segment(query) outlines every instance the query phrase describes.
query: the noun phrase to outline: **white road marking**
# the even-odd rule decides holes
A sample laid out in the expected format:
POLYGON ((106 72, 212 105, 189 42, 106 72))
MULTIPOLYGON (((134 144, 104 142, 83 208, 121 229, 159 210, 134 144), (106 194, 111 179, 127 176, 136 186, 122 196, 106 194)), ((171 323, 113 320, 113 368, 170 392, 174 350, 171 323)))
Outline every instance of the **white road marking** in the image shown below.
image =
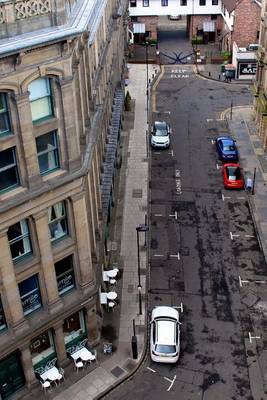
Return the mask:
POLYGON ((215 142, 212 138, 211 140, 211 144, 214 145, 215 143, 215 142))
POLYGON ((216 165, 217 170, 220 170, 221 168, 221 166, 217 164, 216 165))
POLYGON ((264 284, 266 284, 266 281, 264 280, 256 280, 255 283, 264 284))
POLYGON ((249 283, 249 281, 247 280, 242 280, 240 276, 239 277, 239 283, 241 288, 243 285, 243 283, 249 283))
POLYGON ((170 153, 172 157, 174 157, 174 153, 172 149, 169 153, 169 155, 170 153))
POLYGON ((170 257, 177 257, 178 260, 180 260, 180 255, 178 251, 177 255, 170 255, 170 257))
POLYGON ((155 257, 163 257, 165 255, 159 254, 154 254, 155 257))
POLYGON ((251 344, 252 342, 252 340, 255 339, 261 339, 261 337, 259 336, 252 336, 250 332, 249 333, 249 339, 251 344))
POLYGON ((238 200, 245 200, 247 198, 243 197, 237 197, 238 200))
POLYGON ((170 379, 166 377, 164 377, 164 379, 171 383, 167 390, 167 391, 171 391, 170 390, 172 387, 176 379, 176 374, 173 379, 173 380, 170 379))
POLYGON ((229 197, 225 196, 224 195, 222 192, 222 200, 224 201, 226 199, 231 199, 231 197, 227 196, 229 197))
POLYGON ((177 221, 178 217, 178 214, 176 210, 174 213, 175 214, 169 214, 170 217, 174 217, 177 221))
POLYGON ((155 217, 160 217, 164 215, 161 214, 154 214, 155 217))
POLYGON ((250 238, 254 238, 254 235, 245 235, 245 237, 250 238))
POLYGON ((232 232, 230 232, 230 237, 232 241, 234 237, 238 237, 241 235, 236 234, 232 234, 232 232))
POLYGON ((156 371, 149 367, 147 367, 148 370, 154 373, 156 372, 156 371))

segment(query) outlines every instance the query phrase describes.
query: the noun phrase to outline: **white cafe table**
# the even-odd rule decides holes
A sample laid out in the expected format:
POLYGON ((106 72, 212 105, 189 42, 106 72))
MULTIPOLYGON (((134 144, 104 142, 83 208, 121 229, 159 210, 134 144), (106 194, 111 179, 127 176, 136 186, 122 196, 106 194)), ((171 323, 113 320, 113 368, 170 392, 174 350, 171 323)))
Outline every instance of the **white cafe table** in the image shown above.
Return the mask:
POLYGON ((113 291, 109 292, 107 294, 107 299, 112 301, 116 299, 117 297, 117 293, 113 291))
POLYGON ((112 269, 114 270, 109 270, 105 271, 107 276, 110 278, 114 278, 116 277, 118 272, 117 271, 116 269, 112 269))
POLYGON ((59 380, 60 376, 59 370, 55 367, 52 367, 46 371, 41 375, 40 376, 44 381, 48 380, 56 383, 57 380, 59 380))
POLYGON ((84 347, 82 347, 82 348, 78 350, 72 354, 71 353, 71 357, 75 360, 77 360, 79 358, 83 361, 87 362, 88 361, 92 360, 93 356, 93 355, 89 350, 84 347))

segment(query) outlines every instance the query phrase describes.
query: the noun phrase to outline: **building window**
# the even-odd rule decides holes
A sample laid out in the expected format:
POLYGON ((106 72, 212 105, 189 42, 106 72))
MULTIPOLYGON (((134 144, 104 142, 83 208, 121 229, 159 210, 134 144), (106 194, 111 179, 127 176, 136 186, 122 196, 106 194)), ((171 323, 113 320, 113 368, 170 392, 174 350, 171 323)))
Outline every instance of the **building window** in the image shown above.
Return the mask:
POLYGON ((67 217, 66 212, 65 202, 60 202, 48 208, 48 212, 49 226, 51 241, 54 241, 67 235, 68 233, 67 217))
POLYGON ((206 0, 199 0, 199 5, 201 6, 205 6, 206 4, 206 0))
POLYGON ((20 181, 19 177, 17 164, 16 157, 15 147, 5 150, 0 152, 0 192, 7 190, 10 190, 20 185, 20 181))
POLYGON ((9 114, 7 106, 7 97, 5 93, 0 93, 0 136, 3 135, 9 134, 11 133, 10 129, 10 125, 9 114))
POLYGON ((30 104, 32 116, 32 121, 36 123, 41 120, 51 117, 53 115, 52 108, 52 101, 50 81, 48 78, 40 78, 30 83, 28 88, 30 93, 29 100, 30 98, 30 104))
POLYGON ((58 290, 59 294, 62 294, 74 288, 75 287, 75 283, 74 272, 73 267, 72 256, 69 256, 55 263, 55 269, 56 273, 58 290))
POLYGON ((27 220, 24 219, 17 223, 9 227, 7 234, 8 234, 8 238, 11 252, 13 261, 17 261, 22 257, 28 254, 32 254, 32 249, 30 239, 30 234, 27 220))
POLYGON ((0 297, 0 331, 1 331, 7 328, 7 327, 4 311, 2 303, 1 296, 0 297))
POLYGON ((63 325, 63 331, 65 345, 71 342, 80 337, 83 337, 86 331, 85 326, 84 315, 83 310, 72 315, 64 320, 63 325))
POLYGON ((38 275, 35 275, 19 283, 18 285, 21 299, 24 315, 27 315, 38 309, 42 306, 41 302, 41 298, 38 279, 38 275))
POLYGON ((137 0, 130 0, 130 7, 137 7, 137 0))
POLYGON ((59 156, 58 151, 57 136, 56 132, 51 132, 36 138, 36 143, 38 159, 40 171, 41 174, 46 174, 51 172, 59 168, 59 156))
POLYGON ((211 20, 217 20, 217 16, 218 15, 215 14, 211 15, 211 20))
POLYGON ((38 364, 42 361, 43 362, 55 354, 55 350, 52 333, 51 330, 49 330, 45 332, 31 340, 30 345, 30 349, 32 358, 32 362, 33 366, 37 365, 38 364))
POLYGON ((143 7, 149 7, 149 0, 143 0, 143 7))
POLYGON ((183 6, 187 6, 187 0, 180 0, 180 5, 183 6))
POLYGON ((168 0, 161 0, 161 5, 164 6, 168 6, 168 0))
POLYGON ((218 5, 218 0, 212 0, 212 5, 215 5, 213 6, 218 5))

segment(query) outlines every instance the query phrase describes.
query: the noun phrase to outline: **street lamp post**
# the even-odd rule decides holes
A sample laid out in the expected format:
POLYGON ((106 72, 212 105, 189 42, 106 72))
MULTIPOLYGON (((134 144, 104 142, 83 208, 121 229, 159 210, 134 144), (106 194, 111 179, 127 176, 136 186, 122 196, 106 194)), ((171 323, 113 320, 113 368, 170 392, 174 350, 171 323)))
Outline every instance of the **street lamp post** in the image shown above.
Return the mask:
POLYGON ((139 315, 142 315, 142 301, 141 292, 142 288, 141 281, 140 260, 140 256, 139 239, 139 232, 146 232, 150 229, 149 228, 148 226, 144 224, 140 224, 137 228, 136 226, 137 238, 137 247, 138 265, 138 289, 139 307, 139 315))
POLYGON ((149 121, 149 108, 148 110, 149 102, 149 83, 148 66, 148 47, 149 43, 147 42, 145 43, 146 49, 146 97, 147 103, 147 124, 149 121))

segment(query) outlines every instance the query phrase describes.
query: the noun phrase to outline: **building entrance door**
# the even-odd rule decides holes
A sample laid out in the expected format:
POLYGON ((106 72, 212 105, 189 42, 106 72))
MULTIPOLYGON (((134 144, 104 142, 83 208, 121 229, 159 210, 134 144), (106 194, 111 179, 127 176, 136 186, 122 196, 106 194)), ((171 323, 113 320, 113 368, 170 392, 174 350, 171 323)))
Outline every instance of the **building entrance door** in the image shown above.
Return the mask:
POLYGON ((20 388, 24 386, 25 380, 20 360, 20 356, 18 352, 17 352, 4 359, 0 361, 0 394, 2 400, 8 399, 12 394, 20 388))

